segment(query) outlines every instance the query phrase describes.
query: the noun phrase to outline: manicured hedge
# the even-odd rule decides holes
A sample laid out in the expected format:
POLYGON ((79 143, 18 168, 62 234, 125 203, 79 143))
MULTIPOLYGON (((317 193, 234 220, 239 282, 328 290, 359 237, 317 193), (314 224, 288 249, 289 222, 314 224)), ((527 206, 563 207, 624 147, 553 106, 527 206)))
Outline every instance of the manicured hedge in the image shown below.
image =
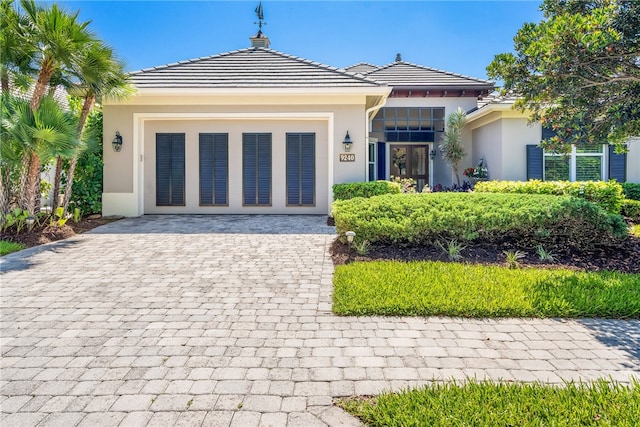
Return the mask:
POLYGON ((640 201, 640 184, 636 183, 623 183, 621 184, 624 194, 624 196, 628 199, 639 201, 640 201))
POLYGON ((640 221, 640 201, 636 200, 624 200, 622 205, 621 214, 627 217, 631 218, 635 221, 640 221))
POLYGON ((597 204, 606 210, 612 213, 619 213, 624 197, 622 186, 613 180, 607 182, 603 181, 582 181, 578 182, 558 181, 549 181, 531 180, 526 182, 518 181, 498 181, 478 182, 474 188, 475 192, 494 193, 544 194, 572 196, 582 198, 597 204))
POLYGON ((351 230, 356 232, 358 241, 410 244, 423 244, 450 239, 469 240, 482 239, 496 241, 505 238, 534 238, 540 240, 555 240, 578 245, 606 241, 612 238, 624 238, 627 234, 627 227, 621 215, 610 214, 594 204, 582 199, 565 196, 477 193, 432 193, 428 194, 406 194, 378 196, 367 199, 362 198, 333 202, 333 215, 337 232, 344 238, 344 232, 351 230))
POLYGON ((333 185, 333 194, 334 200, 345 200, 360 197, 368 198, 374 196, 388 194, 399 194, 401 191, 401 187, 399 183, 384 181, 374 181, 370 182, 361 182, 337 184, 333 185))

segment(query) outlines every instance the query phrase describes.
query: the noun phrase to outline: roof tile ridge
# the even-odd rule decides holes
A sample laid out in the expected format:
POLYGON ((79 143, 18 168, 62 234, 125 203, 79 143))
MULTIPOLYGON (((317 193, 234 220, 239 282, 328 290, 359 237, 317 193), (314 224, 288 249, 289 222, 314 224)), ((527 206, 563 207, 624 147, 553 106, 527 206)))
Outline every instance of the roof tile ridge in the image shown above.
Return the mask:
POLYGON ((239 53, 253 49, 254 48, 245 48, 243 49, 238 49, 215 54, 206 56, 183 60, 162 65, 151 67, 145 68, 138 70, 129 72, 130 75, 134 75, 141 74, 145 72, 170 68, 180 65, 195 63, 220 57, 228 56, 234 54, 239 53))
POLYGON ((289 54, 276 50, 269 48, 265 48, 261 47, 257 49, 268 51, 286 58, 290 59, 320 68, 326 70, 338 73, 339 74, 358 79, 365 82, 374 84, 378 86, 386 86, 386 84, 376 80, 371 79, 359 73, 349 72, 343 69, 322 63, 297 56, 289 54))
POLYGON ((418 64, 404 61, 400 61, 396 63, 398 63, 415 67, 431 71, 433 71, 449 75, 468 79, 473 80, 484 83, 494 83, 490 81, 462 74, 439 69, 418 64))

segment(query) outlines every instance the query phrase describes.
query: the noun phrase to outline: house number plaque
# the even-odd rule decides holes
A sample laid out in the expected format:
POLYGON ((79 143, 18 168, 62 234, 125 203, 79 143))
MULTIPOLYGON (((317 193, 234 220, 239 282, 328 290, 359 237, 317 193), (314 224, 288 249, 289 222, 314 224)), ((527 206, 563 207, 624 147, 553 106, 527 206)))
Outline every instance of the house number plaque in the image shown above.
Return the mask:
POLYGON ((353 153, 341 153, 339 156, 340 163, 341 162, 355 162, 355 154, 353 153))

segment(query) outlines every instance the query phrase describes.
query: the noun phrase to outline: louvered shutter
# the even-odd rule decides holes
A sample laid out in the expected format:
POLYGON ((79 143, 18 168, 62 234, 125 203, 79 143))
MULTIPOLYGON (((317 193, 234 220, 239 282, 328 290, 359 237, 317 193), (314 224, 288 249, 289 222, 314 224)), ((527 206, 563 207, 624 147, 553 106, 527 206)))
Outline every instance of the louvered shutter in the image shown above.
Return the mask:
POLYGON ((626 153, 620 154, 615 154, 615 145, 609 145, 609 174, 608 178, 617 180, 619 182, 626 182, 626 171, 627 155, 626 153))
POLYGON ((287 205, 292 206, 300 205, 300 183, 301 179, 300 146, 300 134, 287 134, 286 161, 287 199, 287 205))
POLYGON ((377 173, 378 179, 385 179, 386 175, 386 144, 383 142, 378 142, 377 145, 378 154, 377 159, 377 169, 378 167, 377 173))
POLYGON ((556 136, 557 132, 548 127, 542 127, 542 140, 547 140, 555 136, 556 136))
POLYGON ((301 200, 300 204, 303 206, 315 206, 315 134, 303 134, 301 137, 301 200))
POLYGON ((243 134, 243 204, 248 206, 267 205, 271 205, 271 134, 243 134))
POLYGON ((292 133, 287 135, 286 173, 287 179, 287 205, 292 206, 315 206, 315 133, 292 133))
POLYGON ((200 134, 199 138, 200 168, 200 205, 228 205, 228 134, 200 134))
POLYGON ((185 138, 184 134, 174 134, 172 137, 172 146, 171 175, 171 205, 176 206, 185 206, 185 138))
POLYGON ((161 206, 185 206, 185 134, 156 134, 156 205, 161 206))
POLYGON ((257 140, 258 147, 257 174, 258 175, 257 184, 258 193, 257 202, 258 205, 271 205, 271 174, 272 170, 271 139, 271 134, 259 134, 257 140))
POLYGON ((535 179, 539 180, 543 180, 544 156, 543 149, 536 145, 526 145, 527 180, 535 179))

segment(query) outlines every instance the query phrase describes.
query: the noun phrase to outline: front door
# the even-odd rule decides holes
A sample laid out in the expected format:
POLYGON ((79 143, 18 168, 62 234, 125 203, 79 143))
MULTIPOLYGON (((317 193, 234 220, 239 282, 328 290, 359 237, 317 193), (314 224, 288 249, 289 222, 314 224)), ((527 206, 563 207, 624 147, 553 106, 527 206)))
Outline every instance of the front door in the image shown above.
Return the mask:
POLYGON ((421 192, 425 185, 428 185, 428 159, 429 147, 427 144, 421 145, 396 145, 394 144, 390 146, 390 175, 402 178, 411 178, 415 180, 417 184, 417 191, 421 192))

